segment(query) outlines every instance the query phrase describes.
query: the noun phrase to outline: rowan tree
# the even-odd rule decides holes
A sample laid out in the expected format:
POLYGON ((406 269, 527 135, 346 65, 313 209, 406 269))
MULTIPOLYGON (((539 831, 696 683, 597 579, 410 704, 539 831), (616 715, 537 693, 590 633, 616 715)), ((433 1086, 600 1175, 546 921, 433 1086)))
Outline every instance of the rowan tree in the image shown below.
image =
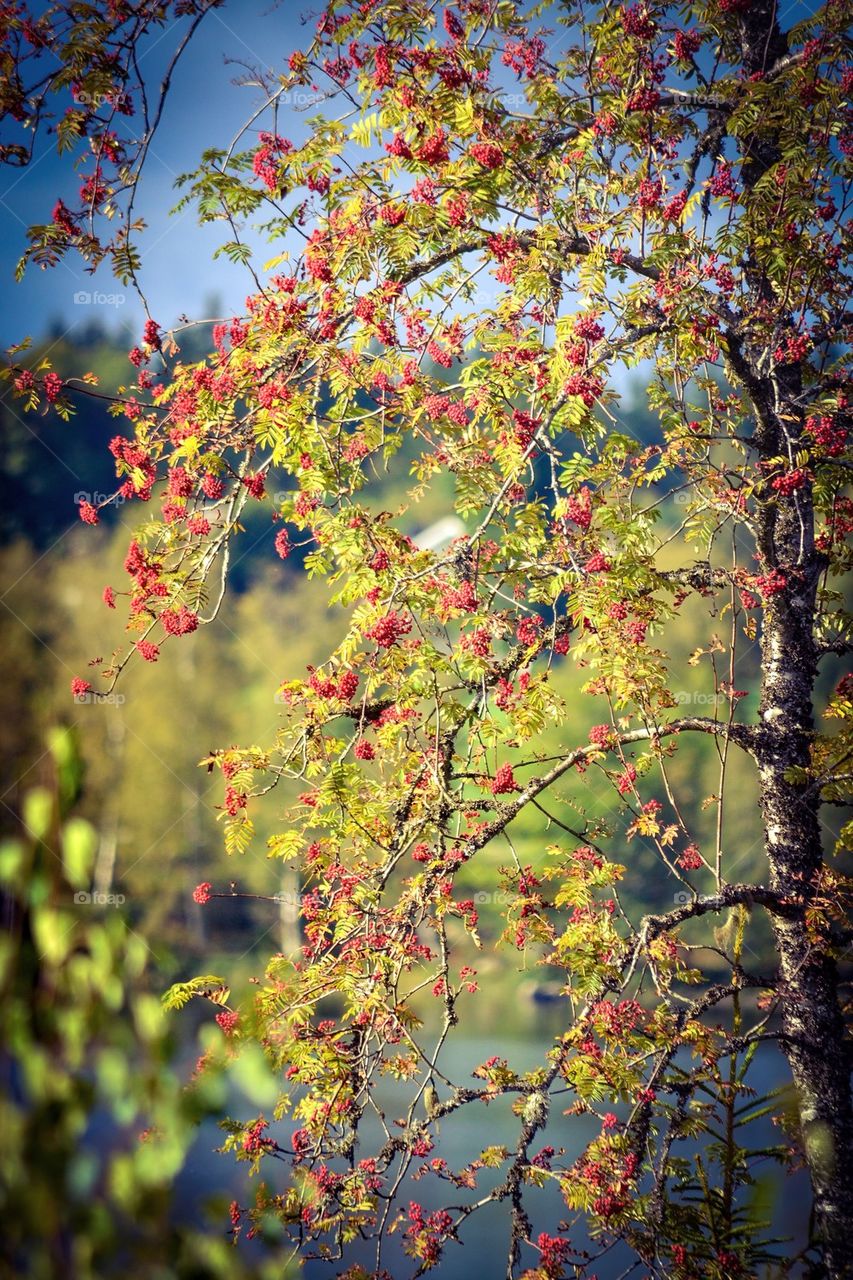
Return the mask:
MULTIPOLYGON (((265 1175, 255 1203, 231 1206, 235 1239, 272 1218, 301 1257, 324 1256, 341 1276, 384 1275, 389 1234, 402 1235, 416 1275, 439 1264, 484 1205, 505 1206, 507 1276, 616 1275, 611 1260, 653 1276, 853 1275, 853 1122, 842 980, 850 886, 821 813, 849 795, 853 684, 819 697, 821 661, 849 653, 851 634, 840 579, 849 566, 848 218, 853 147, 846 54, 850 4, 832 0, 790 30, 770 0, 618 4, 337 0, 263 93, 242 130, 182 179, 184 203, 227 229, 223 252, 251 275, 244 311, 215 325, 210 357, 186 362, 152 299, 112 445, 122 497, 141 504, 142 525, 105 604, 127 609, 130 645, 73 687, 108 695, 128 661, 150 661, 216 617, 244 513, 262 504, 275 522, 277 555, 298 556, 348 614, 346 635, 323 666, 284 681, 276 741, 214 751, 207 764, 222 774, 225 841, 237 858, 250 842, 256 810, 293 782, 299 790, 267 852, 300 867, 304 945, 298 957, 275 955, 250 999, 219 1014, 229 1053, 258 1040, 283 1080, 276 1115, 230 1126, 226 1146, 265 1175), (467 866, 492 844, 502 847, 505 943, 561 972, 566 1025, 532 1072, 492 1056, 462 1083, 442 1072, 442 1050, 477 994, 477 974, 461 961, 477 938, 477 905, 457 891, 467 866), (754 1154, 738 1138, 754 1051, 770 1040, 785 1054, 796 1099, 780 1158, 806 1160, 813 1194, 814 1241, 793 1263, 771 1247, 746 1206, 754 1154), (434 1147, 436 1125, 504 1094, 514 1098, 518 1140, 453 1170, 434 1147), (733 771, 755 775, 766 853, 760 879, 734 876, 740 822, 724 803, 733 771), (671 785, 679 754, 696 737, 719 758, 715 837, 696 838, 697 797, 671 785), (417 543, 418 501, 439 487, 466 531, 437 550, 417 543), (619 900, 639 844, 656 852, 654 899, 674 905, 632 914, 619 900), (620 390, 628 369, 642 372, 656 436, 640 442, 619 425, 620 390), (600 1132, 577 1160, 548 1143, 549 1115, 565 1109, 600 1119, 600 1132), (580 742, 552 674, 575 663, 600 723, 580 742), (396 1124, 373 1101, 382 1074, 410 1082, 410 1106, 396 1124), (706 671, 712 714, 687 714, 679 696, 688 663, 706 671), (703 610, 703 643, 689 658, 671 643, 673 619, 703 610), (565 1212, 542 1234, 530 1225, 539 1188, 558 1184, 565 1212), (429 1212, 408 1198, 412 1173, 446 1183, 446 1208, 429 1212), (316 95, 305 141, 285 137, 294 93, 316 95), (374 476, 409 475, 406 503, 380 510, 374 476), (441 1033, 429 1040, 411 1003, 425 989, 441 1009, 441 1033), (611 791, 616 818, 582 812, 590 778, 611 791), (276 257, 262 264, 245 239, 247 226, 261 225, 276 257), (534 859, 518 855, 514 823, 538 830, 534 859), (742 656, 757 657, 758 690, 738 688, 742 656)), ((133 202, 171 71, 158 91, 140 81, 134 51, 156 24, 174 25, 176 57, 210 5, 110 5, 98 16, 85 5, 57 4, 36 20, 10 5, 5 31, 9 161, 22 164, 58 93, 60 143, 84 158, 79 202, 31 231, 26 259, 44 265, 76 252, 143 287, 133 202)), ((68 412, 95 389, 33 369, 14 351, 6 374, 29 404, 68 412)), ((173 1006, 210 987, 209 976, 171 991, 173 1006)), ((196 901, 231 891, 205 881, 196 901)))

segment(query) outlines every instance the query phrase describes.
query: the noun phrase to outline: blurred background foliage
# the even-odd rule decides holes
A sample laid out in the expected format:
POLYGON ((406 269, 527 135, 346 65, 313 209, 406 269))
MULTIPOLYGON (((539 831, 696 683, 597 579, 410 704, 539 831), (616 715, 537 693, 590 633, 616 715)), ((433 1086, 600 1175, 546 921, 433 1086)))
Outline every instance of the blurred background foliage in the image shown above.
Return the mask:
POLYGON ((4 927, 0 937, 0 989, 4 1013, 0 1028, 0 1131, 3 1135, 0 1188, 3 1219, 2 1274, 50 1280, 62 1275, 91 1280, 125 1271, 162 1278, 272 1277, 263 1259, 236 1255, 223 1231, 206 1229, 198 1214, 174 1217, 174 1182, 206 1117, 221 1115, 228 1098, 227 1072, 214 1067, 186 1086, 147 943, 113 904, 121 894, 106 895, 102 910, 93 907, 92 883, 99 841, 97 829, 75 812, 84 771, 74 728, 54 728, 47 736, 44 750, 21 797, 21 830, 0 843, 0 878, 4 927))
MULTIPOLYGON (((7 674, 0 687, 2 949, 0 963, 5 1015, 0 1044, 5 1099, 0 1116, 5 1148, 0 1185, 7 1238, 0 1252, 10 1275, 94 1277, 128 1269, 153 1277, 266 1276, 260 1240, 238 1254, 227 1239, 227 1201, 245 1193, 245 1168, 211 1155, 224 1138, 216 1122, 224 1114, 251 1116, 272 1104, 277 1088, 262 1060, 230 1056, 211 1005, 202 1000, 164 1021, 159 996, 173 982, 201 973, 225 975, 237 1007, 271 954, 299 946, 298 914, 272 895, 298 896, 297 870, 267 857, 267 838, 282 828, 298 787, 282 784, 251 808, 257 834, 246 854, 228 859, 218 819, 222 782, 200 762, 216 748, 272 742, 280 716, 279 685, 326 659, 346 623, 342 610, 327 608, 325 584, 308 578, 298 552, 282 563, 275 554, 269 509, 258 504, 233 548, 230 583, 216 623, 165 647, 157 664, 131 661, 111 701, 74 703, 69 680, 123 643, 123 612, 101 604, 104 586, 123 590, 126 547, 143 508, 111 508, 95 530, 80 525, 74 495, 114 491, 109 439, 126 427, 108 413, 109 400, 80 399, 73 419, 20 416, 15 402, 0 402, 4 447, 0 530, 0 638, 7 674), (222 1058, 222 1070, 204 1073, 204 1087, 185 1088, 199 1053, 222 1058), (226 895, 199 906, 191 893, 204 880, 226 895), (202 1203, 208 1198, 214 1215, 206 1231, 202 1203)), ((482 851, 458 876, 457 897, 474 897, 480 917, 478 951, 458 921, 447 918, 451 944, 478 972, 481 992, 466 1000, 463 1052, 539 1056, 562 1026, 553 973, 499 940, 503 929, 500 868, 510 863, 509 847, 495 843, 482 851)), ((664 875, 651 843, 623 834, 630 819, 601 773, 593 769, 566 778, 544 803, 555 822, 528 806, 510 830, 521 863, 543 866, 548 848, 594 819, 609 826, 608 853, 628 867, 619 898, 631 918, 671 904, 679 883, 664 875)), ((678 713, 713 714, 713 674, 708 658, 689 664, 691 652, 730 632, 731 616, 710 617, 706 602, 693 596, 659 641, 671 656, 678 713)), ((719 758, 713 740, 689 734, 667 765, 684 820, 700 845, 712 849, 718 821, 719 758)), ((49 335, 29 353, 33 363, 46 352, 61 376, 95 372, 106 397, 129 378, 128 337, 91 326, 79 337, 49 335)), ((738 760, 728 772, 721 827, 728 879, 762 879, 763 857, 754 777, 738 760)), ((580 693, 588 674, 569 659, 556 662, 549 677, 568 707, 563 723, 549 723, 531 745, 544 757, 582 743, 608 713, 603 701, 580 693)), ((391 513, 407 506, 411 459, 401 452, 372 483, 371 501, 391 513)), ((639 373, 624 393, 619 426, 646 444, 658 432, 639 373)), ((413 535, 452 513, 452 492, 437 485, 398 520, 413 535)), ((741 638, 736 684, 750 693, 740 706, 741 719, 756 715, 757 646, 741 638)), ((771 961, 760 919, 751 918, 745 945, 755 970, 771 961)), ((661 531, 676 527, 681 514, 676 498, 662 494, 661 531)), ((209 345, 204 331, 182 339, 183 359, 198 359, 209 345)), ((427 992, 412 1001, 426 1020, 434 1013, 427 992)), ((704 954, 709 970, 723 960, 704 954)), ((288 1270, 279 1254, 276 1276, 288 1270)))
MULTIPOLYGON (((303 573, 298 554, 281 563, 272 547, 275 530, 266 508, 248 518, 233 550, 228 591, 215 624, 164 648, 158 663, 131 662, 111 702, 75 705, 68 696, 69 680, 97 656, 107 658, 123 641, 123 615, 100 604, 104 585, 124 589, 123 558, 135 525, 145 514, 138 506, 114 508, 94 531, 76 520, 74 494, 114 490, 108 440, 123 429, 103 401, 79 398, 78 411, 68 424, 53 416, 21 418, 14 403, 0 403, 0 423, 10 444, 5 457, 0 638, 12 678, 0 683, 0 747, 6 780, 0 823, 13 830, 50 726, 75 726, 82 762, 80 812, 98 828, 91 888, 124 894, 129 915, 168 978, 190 971, 201 956, 265 954, 295 943, 292 914, 272 903, 240 898, 197 906, 191 889, 205 879, 224 892, 233 881, 241 891, 272 894, 293 889, 266 855, 266 838, 279 828, 293 791, 281 785, 252 811, 258 834, 246 855, 228 860, 217 821, 221 781, 198 764, 213 748, 271 742, 279 718, 278 685, 326 659, 345 623, 341 611, 326 609, 324 585, 303 573)), ((714 742, 689 734, 668 766, 688 824, 700 843, 714 839, 720 766, 714 742)), ((689 600, 664 639, 687 711, 713 715, 711 664, 688 665, 688 655, 718 631, 727 640, 730 619, 710 619, 701 599, 689 600)), ((128 377, 127 338, 91 327, 77 340, 50 337, 31 353, 34 360, 46 349, 61 375, 93 369, 106 396, 128 377)), ((730 770, 727 786, 729 877, 747 879, 761 864, 757 794, 748 770, 730 770)), ((603 702, 579 693, 586 674, 570 660, 554 665, 550 678, 570 709, 566 724, 550 725, 534 744, 544 754, 586 741, 590 725, 608 718, 603 702)), ((625 829, 612 790, 593 769, 583 779, 572 774, 550 811, 574 828, 593 816, 625 829)), ((629 912, 671 902, 673 883, 653 876, 658 861, 651 845, 636 836, 619 856, 630 866, 622 897, 629 912)), ((467 867, 459 888, 477 894, 484 942, 500 933, 500 904, 491 903, 508 850, 494 846, 467 867)), ((372 499, 391 512, 404 505, 411 482, 406 456, 399 455, 373 483, 372 499)), ((541 864, 547 843, 561 836, 556 826, 543 841, 541 813, 528 808, 512 827, 521 860, 541 864)), ((626 392, 619 424, 643 443, 652 442, 657 429, 639 381, 626 392)), ((452 494, 435 487, 401 521, 413 535, 451 512, 452 494)), ((758 649, 742 639, 738 687, 754 690, 758 649)), ((182 339, 182 358, 197 359, 205 348, 203 331, 182 339)), ((662 528, 679 520, 675 502, 663 505, 662 528)), ((507 953, 500 963, 517 967, 518 956, 507 953)), ((753 691, 741 714, 750 714, 753 691)))

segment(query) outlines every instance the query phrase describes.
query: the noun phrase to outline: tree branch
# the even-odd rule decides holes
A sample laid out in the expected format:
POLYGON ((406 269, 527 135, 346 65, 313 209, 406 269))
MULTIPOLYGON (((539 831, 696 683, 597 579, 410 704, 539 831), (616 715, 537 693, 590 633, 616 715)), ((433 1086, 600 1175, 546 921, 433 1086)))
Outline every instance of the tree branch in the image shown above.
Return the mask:
POLYGON ((726 885, 716 895, 701 895, 663 914, 643 916, 640 927, 640 939, 644 944, 688 919, 723 910, 736 905, 761 905, 770 912, 791 918, 802 912, 803 905, 764 886, 740 883, 726 885))

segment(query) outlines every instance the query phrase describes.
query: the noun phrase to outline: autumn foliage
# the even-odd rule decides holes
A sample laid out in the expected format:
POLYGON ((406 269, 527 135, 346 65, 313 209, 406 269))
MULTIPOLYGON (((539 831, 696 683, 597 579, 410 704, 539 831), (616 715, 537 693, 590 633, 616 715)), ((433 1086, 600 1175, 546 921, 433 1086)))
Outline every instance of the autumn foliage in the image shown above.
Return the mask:
MULTIPOLYGON (((674 1280, 758 1275, 776 1254, 746 1203, 755 1154, 739 1131, 755 1047, 770 1040, 786 1055, 795 1102, 780 1110, 778 1160, 809 1166, 816 1230, 797 1265, 831 1277, 850 1276, 852 1123, 841 976, 851 884, 820 826, 820 807, 848 795, 852 697, 849 676, 827 694, 818 665, 847 653, 851 637, 840 578, 850 565, 849 224, 853 73, 843 59, 850 4, 829 2, 791 31, 766 1, 620 5, 332 2, 303 51, 294 53, 236 144, 209 151, 182 187, 202 222, 227 221, 226 255, 251 271, 244 311, 215 325, 209 358, 190 365, 154 301, 115 411, 117 494, 139 509, 139 530, 104 604, 127 613, 128 646, 75 679, 74 695, 109 694, 128 662, 151 661, 215 620, 245 513, 262 507, 276 527, 270 553, 324 580, 346 633, 323 666, 284 679, 276 740, 215 750, 225 842, 236 860, 252 843, 257 806, 280 803, 280 833, 269 842, 271 899, 277 860, 299 867, 302 954, 271 956, 265 977, 241 1000, 221 996, 222 1056, 257 1041, 282 1080, 275 1113, 230 1125, 225 1147, 262 1174, 255 1202, 233 1204, 228 1229, 238 1241, 272 1217, 301 1256, 327 1256, 344 1276, 384 1275, 389 1237, 402 1238, 412 1274, 437 1266, 484 1204, 504 1205, 507 1275, 613 1277, 611 1256, 674 1280), (565 996, 565 1025, 533 1071, 519 1072, 498 1053, 461 1082, 444 1075, 441 1052, 478 993, 478 905, 465 883, 469 866, 496 848, 504 949, 546 968, 565 996), (442 1158, 436 1125, 506 1094, 513 1100, 518 1140, 455 1170, 442 1158), (725 806, 732 773, 749 770, 763 811, 764 869, 745 882, 737 874, 738 816, 725 806), (720 772, 710 828, 678 759, 683 750, 714 752, 720 772), (626 371, 640 369, 657 428, 639 442, 619 422, 626 371), (465 531, 436 548, 419 543, 419 503, 437 491, 465 531), (593 1117, 598 1132, 578 1159, 548 1141, 551 1114, 593 1117), (640 847, 653 853, 644 912, 630 912, 619 900, 640 847), (371 1090, 383 1074, 409 1083, 409 1105, 397 1119, 380 1113, 371 1090), (304 142, 286 138, 289 94, 317 96, 304 142), (556 675, 568 669, 591 706, 581 737, 556 675), (564 1209, 544 1233, 531 1226, 537 1194, 558 1185, 564 1209), (377 476, 406 476, 407 500, 391 512, 377 503, 377 476), (694 668, 706 673, 712 704, 694 715, 681 691, 694 668), (443 1183, 446 1207, 431 1211, 412 1198, 411 1175, 443 1183), (692 655, 671 644, 671 625, 681 614, 702 619, 692 655), (272 262, 256 263, 242 231, 261 223, 273 243, 272 262), (438 1032, 422 1030, 421 993, 434 1002, 438 1032), (591 779, 608 797, 598 808, 586 800, 591 779)), ((31 231, 27 259, 44 265, 76 252, 140 284, 132 205, 149 134, 120 142, 112 118, 140 107, 121 39, 146 13, 114 4, 55 90, 77 98, 57 127, 84 159, 79 202, 31 231)), ((4 92, 13 118, 34 117, 26 79, 35 51, 69 41, 59 8, 34 24, 16 9, 3 38, 16 72, 4 92)), ((95 389, 28 366, 19 350, 5 372, 26 405, 68 412, 95 389)), ((194 895, 210 911, 233 891, 205 880, 194 895)), ((173 1004, 211 991, 209 975, 172 993, 173 1004)), ((197 24, 206 7, 183 5, 167 20, 197 24)), ((108 513, 85 502, 79 516, 93 526, 108 513)), ((10 141, 4 157, 23 164, 23 143, 10 141)))

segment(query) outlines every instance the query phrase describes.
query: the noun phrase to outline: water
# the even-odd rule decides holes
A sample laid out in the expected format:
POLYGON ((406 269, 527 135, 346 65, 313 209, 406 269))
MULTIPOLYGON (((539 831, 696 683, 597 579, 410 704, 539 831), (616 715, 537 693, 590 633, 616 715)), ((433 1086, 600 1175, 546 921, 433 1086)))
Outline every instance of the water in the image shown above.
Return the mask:
MULTIPOLYGON (((443 1051, 438 1065, 457 1085, 476 1084, 471 1078, 473 1068, 497 1053, 519 1072, 537 1067, 565 1015, 559 1007, 531 1006, 502 1019, 494 1012, 492 1029, 455 1030, 443 1051)), ((176 1211, 197 1219, 204 1201, 214 1192, 245 1205, 253 1198, 253 1184, 232 1157, 215 1153, 223 1134, 212 1121, 205 1123, 199 1133, 176 1187, 176 1211)), ((443 1120, 429 1159, 442 1157, 454 1171, 461 1169, 487 1146, 516 1144, 521 1122, 511 1111, 512 1096, 465 1106, 443 1120)), ((444 1280, 471 1280, 472 1267, 479 1278, 504 1277, 510 1226, 507 1202, 487 1205, 467 1219, 460 1233, 461 1244, 449 1243, 437 1274, 444 1280)), ((757 1169, 762 1182, 766 1176, 775 1234, 792 1238, 800 1248, 807 1237, 809 1202, 807 1180, 802 1173, 786 1176, 776 1163, 768 1160, 757 1169)), ((506 1167, 480 1171, 477 1190, 461 1190, 431 1174, 415 1181, 408 1177, 400 1189, 399 1202, 403 1208, 416 1199, 427 1213, 446 1204, 462 1205, 480 1198, 505 1177, 506 1167)), ((562 1115, 560 1103, 570 1105, 574 1095, 567 1093, 553 1100, 549 1125, 533 1144, 531 1155, 545 1144, 564 1148, 569 1161, 578 1156, 600 1127, 596 1117, 562 1115)), ((555 1182, 525 1190, 525 1206, 533 1226, 533 1239, 541 1230, 555 1231, 568 1212, 555 1182)), ((760 1046, 750 1070, 750 1083, 759 1095, 787 1082, 787 1065, 776 1048, 769 1044, 760 1046)), ((393 1133, 395 1118, 403 1116, 414 1086, 378 1078, 373 1096, 393 1133)), ((404 1254, 401 1228, 383 1242, 382 1264, 396 1280, 413 1275, 418 1263, 404 1254)), ((617 1280, 633 1257, 626 1251, 614 1248, 594 1269, 598 1280, 617 1280)), ((767 1117, 750 1126, 750 1142, 755 1146, 778 1144, 781 1134, 767 1117)), ((381 1144, 382 1130, 377 1118, 367 1113, 359 1155, 368 1156, 381 1144)), ((329 1280, 345 1269, 342 1263, 307 1261, 302 1272, 308 1280, 329 1280)), ((234 1088, 229 1101, 229 1113, 236 1119, 254 1118, 262 1109, 234 1088)), ((369 1272, 375 1265, 375 1244, 351 1245, 346 1263, 360 1262, 369 1272)), ((262 1164, 262 1176, 273 1190, 284 1185, 287 1167, 268 1160, 262 1164)), ((293 1120, 271 1125, 269 1134, 288 1144, 293 1120)), ((579 1230, 570 1234, 575 1249, 590 1244, 579 1230)), ((535 1250, 525 1250, 521 1270, 536 1264, 535 1250)), ((444 1085, 437 1081, 439 1096, 444 1096, 444 1085)))

